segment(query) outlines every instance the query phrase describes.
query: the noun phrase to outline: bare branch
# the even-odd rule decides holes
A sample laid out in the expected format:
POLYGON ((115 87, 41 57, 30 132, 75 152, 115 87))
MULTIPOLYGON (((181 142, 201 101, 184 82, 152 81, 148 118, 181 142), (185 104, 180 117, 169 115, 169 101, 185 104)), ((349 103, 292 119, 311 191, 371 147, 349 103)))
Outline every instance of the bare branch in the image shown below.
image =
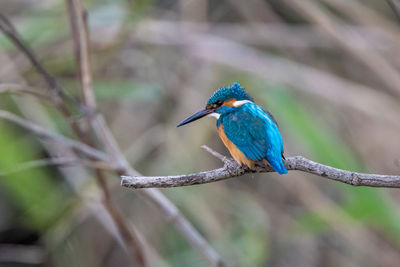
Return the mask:
POLYGON ((7 111, 0 110, 0 118, 11 122, 39 136, 56 141, 67 146, 88 156, 98 160, 104 161, 108 161, 110 160, 109 156, 102 152, 83 143, 73 140, 61 135, 52 132, 45 129, 40 126, 11 113, 7 111))
POLYGON ((225 156, 214 150, 205 145, 201 146, 201 148, 202 148, 211 154, 215 157, 219 159, 224 163, 228 160, 225 156))
MULTIPOLYGON (((191 174, 171 176, 122 176, 121 185, 125 187, 137 189, 138 188, 159 188, 176 187, 192 185, 209 183, 223 180, 243 175, 252 172, 274 172, 270 166, 257 166, 255 170, 251 170, 241 167, 232 159, 226 161, 223 168, 191 174)), ((400 176, 392 175, 367 174, 348 171, 339 169, 312 161, 301 156, 297 156, 287 158, 284 163, 287 169, 301 171, 317 175, 329 179, 355 186, 384 187, 400 188, 400 176)), ((220 154, 207 147, 203 146, 209 153, 218 155, 220 154)))
POLYGON ((83 99, 85 104, 92 112, 96 107, 96 101, 93 90, 92 84, 91 65, 90 61, 89 40, 89 34, 87 22, 87 14, 80 0, 68 0, 67 2, 73 36, 75 50, 77 61, 79 64, 79 72, 82 90, 83 99))

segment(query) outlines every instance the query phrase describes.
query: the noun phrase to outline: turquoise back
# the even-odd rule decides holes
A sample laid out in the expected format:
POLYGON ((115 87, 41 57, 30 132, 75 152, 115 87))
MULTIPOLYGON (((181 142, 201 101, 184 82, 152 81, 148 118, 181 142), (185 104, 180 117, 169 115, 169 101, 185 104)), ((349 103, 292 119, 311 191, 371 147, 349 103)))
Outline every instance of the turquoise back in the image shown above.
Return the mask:
POLYGON ((273 168, 276 171, 280 174, 285 174, 287 171, 282 161, 283 151, 283 141, 280 132, 276 123, 272 116, 257 105, 253 103, 248 103, 236 108, 230 107, 221 107, 217 112, 221 115, 217 121, 217 128, 222 124, 226 136, 247 158, 255 161, 259 161, 263 159, 267 160, 273 168))

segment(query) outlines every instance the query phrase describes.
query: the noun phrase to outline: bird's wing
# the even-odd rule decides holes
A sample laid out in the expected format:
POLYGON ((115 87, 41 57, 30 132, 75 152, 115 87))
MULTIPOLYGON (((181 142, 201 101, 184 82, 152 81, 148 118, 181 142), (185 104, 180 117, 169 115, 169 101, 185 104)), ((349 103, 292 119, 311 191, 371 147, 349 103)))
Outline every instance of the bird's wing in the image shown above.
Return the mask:
POLYGON ((275 154, 281 154, 283 147, 283 143, 277 126, 273 119, 259 107, 256 104, 251 103, 243 105, 241 109, 224 116, 222 122, 226 136, 230 141, 236 145, 241 152, 248 158, 256 161, 265 158, 268 152, 269 151, 275 154))
MULTIPOLYGON (((259 108, 263 109, 261 110, 265 112, 276 125, 279 131, 279 126, 273 115, 267 110, 261 107, 259 108)), ((282 144, 282 149, 281 156, 284 160, 285 159, 284 154, 284 149, 282 144)))
POLYGON ((276 125, 279 129, 279 126, 273 115, 267 110, 262 107, 260 107, 263 112, 267 114, 270 118, 276 125))

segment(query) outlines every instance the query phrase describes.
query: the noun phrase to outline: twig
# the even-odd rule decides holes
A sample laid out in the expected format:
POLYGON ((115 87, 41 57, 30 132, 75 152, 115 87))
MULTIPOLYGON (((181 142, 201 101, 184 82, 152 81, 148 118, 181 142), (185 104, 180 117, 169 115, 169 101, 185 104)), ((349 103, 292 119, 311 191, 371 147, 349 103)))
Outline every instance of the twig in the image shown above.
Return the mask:
POLYGON ((216 151, 212 149, 205 145, 201 146, 201 148, 202 148, 211 154, 215 157, 219 159, 225 164, 227 163, 228 158, 216 151))
POLYGON ((86 106, 93 112, 96 107, 96 101, 92 85, 92 80, 90 59, 89 44, 89 34, 87 22, 87 14, 80 0, 67 0, 69 14, 72 31, 72 35, 74 40, 74 44, 76 57, 79 64, 79 72, 83 96, 83 100, 86 106))
MULTIPOLYGON (((209 183, 240 176, 246 173, 255 172, 274 172, 270 166, 262 167, 258 167, 254 170, 244 169, 231 159, 225 163, 223 168, 202 172, 184 175, 170 176, 122 176, 121 185, 125 187, 134 188, 158 188, 175 187, 209 183)), ((338 169, 333 167, 321 164, 310 160, 301 156, 296 156, 287 158, 284 163, 288 170, 297 170, 317 175, 329 179, 355 186, 384 187, 400 188, 400 176, 392 175, 367 174, 338 169)), ((208 147, 205 149, 214 155, 214 151, 208 147)))
POLYGON ((103 161, 109 161, 110 159, 108 155, 102 152, 83 143, 73 140, 61 135, 52 132, 45 129, 40 126, 11 113, 7 111, 0 110, 0 118, 13 123, 37 135, 38 136, 53 140, 60 143, 65 145, 90 157, 103 161))

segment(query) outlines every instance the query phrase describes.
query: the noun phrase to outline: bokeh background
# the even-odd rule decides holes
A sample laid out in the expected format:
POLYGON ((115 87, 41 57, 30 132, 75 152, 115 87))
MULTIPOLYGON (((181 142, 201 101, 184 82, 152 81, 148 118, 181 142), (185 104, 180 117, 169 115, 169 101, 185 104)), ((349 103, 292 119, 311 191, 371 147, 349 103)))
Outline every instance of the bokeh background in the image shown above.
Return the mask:
MULTIPOLYGON (((358 0, 268 0, 228 0, 218 1, 196 0, 129 0, 83 1, 88 12, 95 93, 99 106, 129 162, 144 175, 168 175, 188 173, 220 167, 222 163, 199 147, 205 144, 226 155, 227 151, 217 136, 213 119, 205 119, 177 129, 176 124, 202 107, 214 90, 237 81, 263 106, 275 116, 283 133, 286 156, 301 155, 322 163, 349 170, 385 174, 400 173, 400 22, 386 1, 358 0)), ((248 175, 212 184, 162 190, 210 243, 230 266, 400 266, 400 191, 395 189, 356 188, 305 173, 292 171, 283 177, 273 173, 248 175)), ((29 162, 49 157, 48 151, 36 136, 2 119, 0 127, 0 266, 134 266, 122 245, 105 223, 107 215, 99 203, 99 192, 91 170, 83 165, 29 167, 29 162)), ((72 96, 81 97, 69 20, 65 2, 54 0, 1 0, 0 11, 8 16, 42 62, 72 96)), ((151 266, 207 266, 206 262, 170 224, 164 220, 157 209, 134 191, 120 187, 118 176, 110 174, 106 177, 112 189, 112 196, 127 221, 143 239, 151 266)), ((5 36, 0 35, 0 86, 22 85, 47 94, 44 82, 24 56, 5 36)), ((39 102, 32 96, 1 94, 0 108, 20 115, 67 136, 74 136, 64 118, 50 106, 39 102)), ((83 125, 87 122, 76 112, 76 120, 83 125)))

